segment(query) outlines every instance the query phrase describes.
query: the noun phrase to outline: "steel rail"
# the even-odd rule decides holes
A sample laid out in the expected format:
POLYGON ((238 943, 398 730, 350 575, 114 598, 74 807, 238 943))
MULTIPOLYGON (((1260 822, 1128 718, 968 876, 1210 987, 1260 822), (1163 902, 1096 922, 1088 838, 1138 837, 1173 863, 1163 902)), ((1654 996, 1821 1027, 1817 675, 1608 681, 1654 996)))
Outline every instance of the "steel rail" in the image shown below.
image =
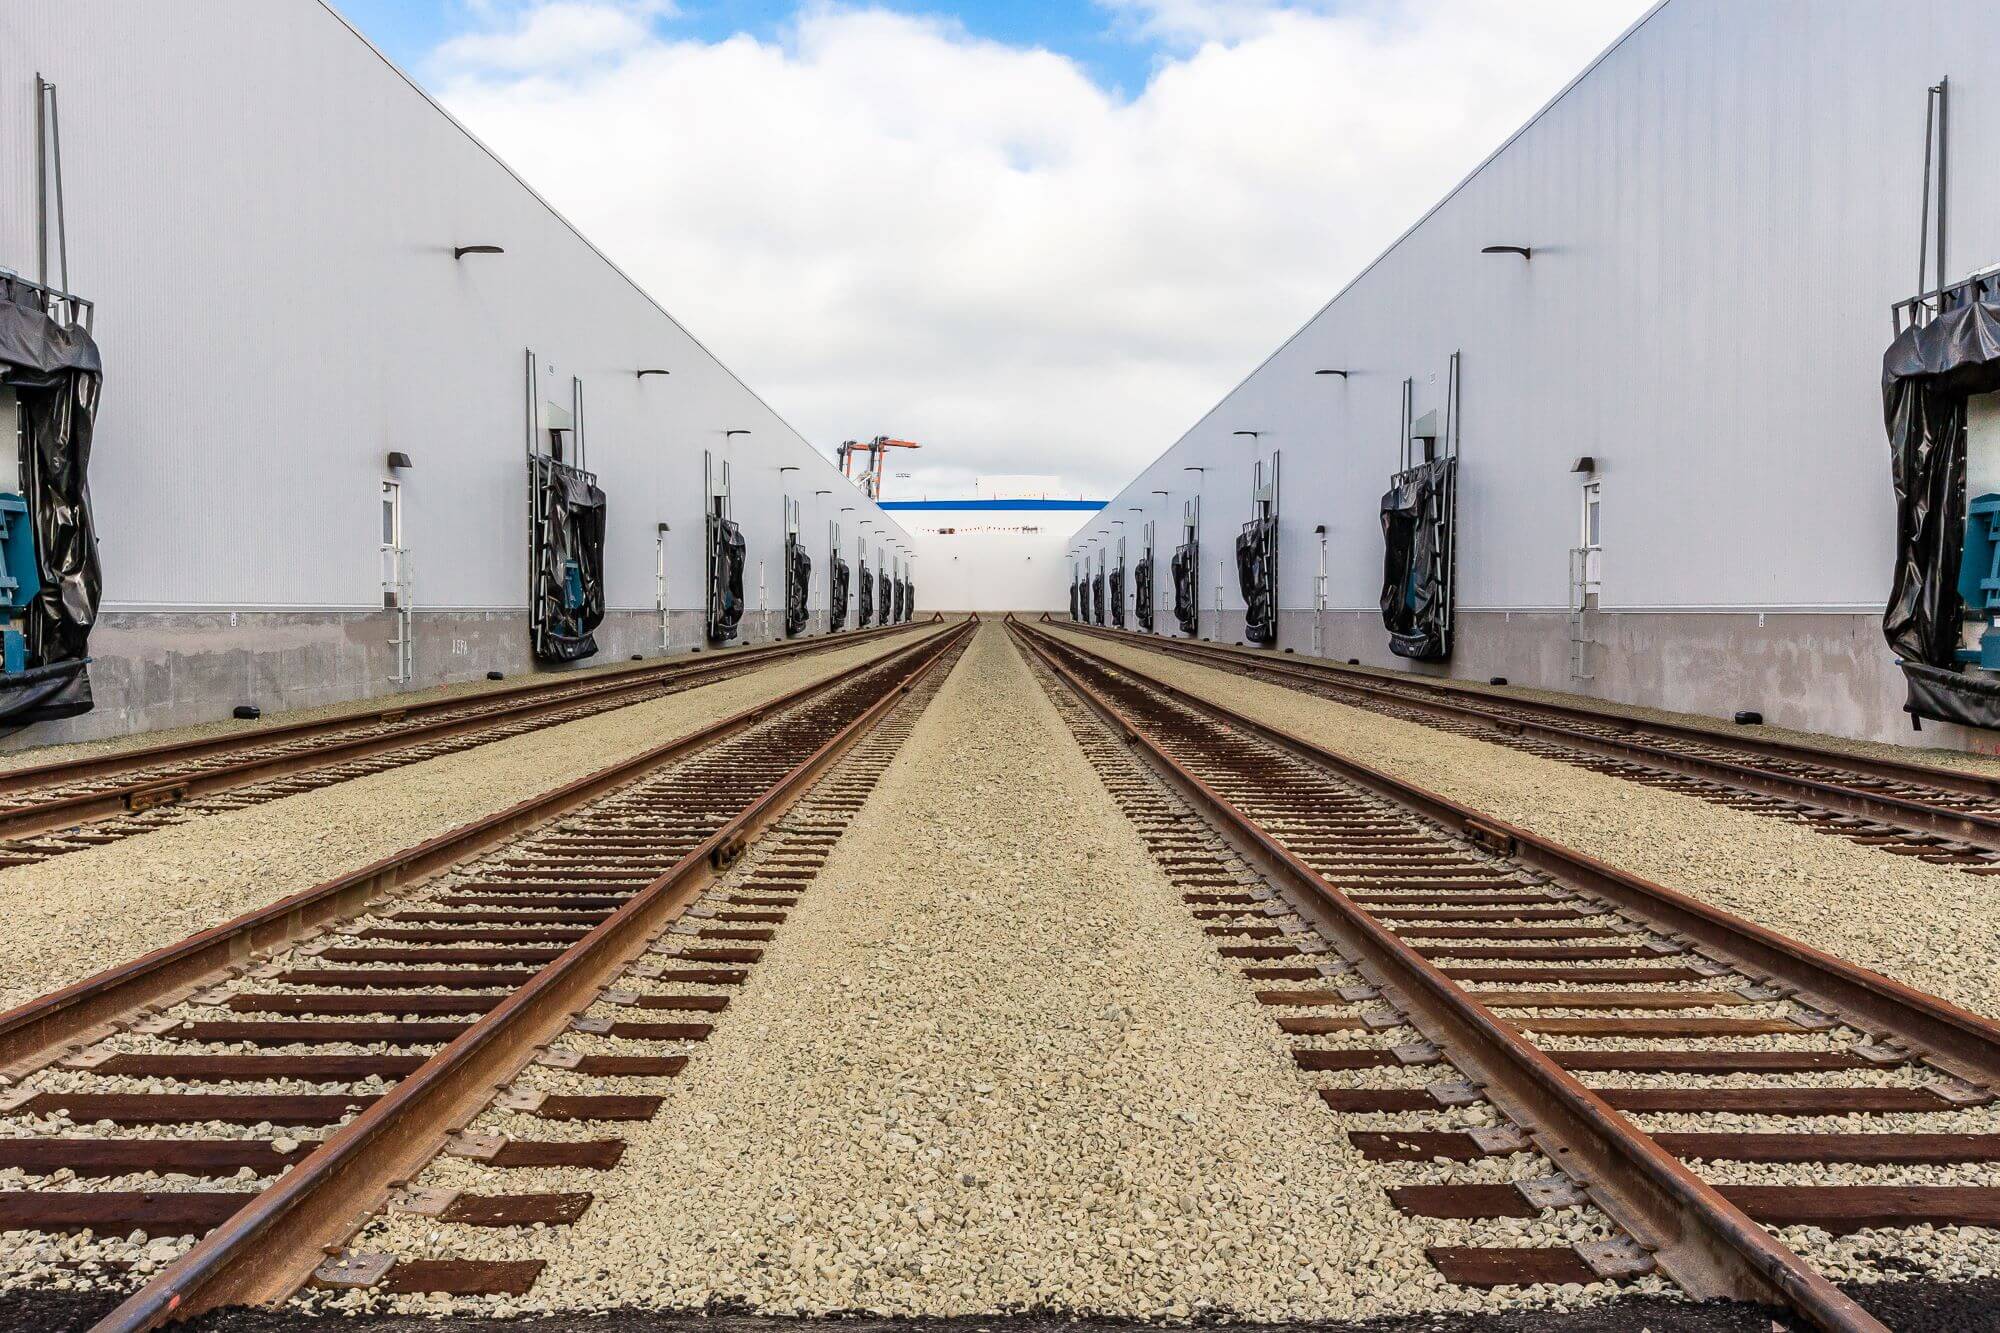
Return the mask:
MULTIPOLYGON (((1226 662, 1231 667, 1285 677, 1329 689, 1352 691, 1383 702, 1450 719, 1475 723, 1512 734, 1530 736, 1590 754, 1630 761, 1740 789, 1808 803, 1830 811, 1957 839, 1986 850, 2000 852, 2000 817, 1944 808, 1919 801, 1811 778, 1794 776, 1742 763, 1671 750, 1633 737, 1602 737, 1557 723, 1507 714, 1515 701, 1487 696, 1497 706, 1485 707, 1425 692, 1425 686, 1410 688, 1365 672, 1344 675, 1289 663, 1223 656, 1207 648, 1191 648, 1143 643, 1145 649, 1203 664, 1226 662)), ((1718 748, 1732 748, 1732 738, 1706 733, 1703 742, 1718 748)), ((1629 731, 1643 731, 1650 723, 1614 722, 1629 731)), ((1614 725, 1613 714, 1593 719, 1601 724, 1614 725)), ((1089 627, 1092 635, 1124 633, 1089 627)))
POLYGON ((883 660, 915 659, 892 686, 817 750, 802 759, 723 826, 432 1057, 93 1327, 96 1333, 134 1333, 226 1305, 275 1302, 295 1292, 322 1260, 325 1247, 345 1239, 362 1216, 379 1208, 393 1183, 410 1177, 436 1154, 449 1131, 466 1122, 622 970, 734 860, 729 855, 776 819, 907 694, 977 622, 967 621, 926 639, 916 648, 883 660))
POLYGON ((390 706, 271 728, 159 745, 112 755, 0 772, 0 792, 13 793, 241 749, 247 749, 375 723, 392 724, 412 714, 453 713, 429 721, 274 755, 253 756, 177 775, 155 775, 103 790, 0 808, 0 837, 28 837, 101 818, 224 791, 252 782, 368 756, 583 705, 686 682, 692 684, 750 666, 823 652, 912 627, 905 623, 844 637, 826 636, 803 642, 755 648, 695 662, 655 663, 620 670, 614 680, 595 676, 577 685, 546 681, 490 693, 398 707, 390 706), (499 697, 498 707, 480 706, 499 697))
MULTIPOLYGON (((704 749, 848 679, 844 674, 798 688, 432 838, 86 978, 0 1014, 0 1072, 17 1077, 105 1034, 107 1023, 145 1007, 166 1004, 217 981, 262 951, 298 940, 328 922, 351 915, 372 899, 506 841, 523 829, 575 809, 650 769, 704 749)), ((910 645, 886 654, 870 667, 886 664, 922 651, 952 630, 929 632, 910 645)))
POLYGON ((1746 973, 1772 978, 1795 990, 1800 999, 1858 1029, 1898 1039, 1942 1069, 2000 1094, 2000 1023, 1899 982, 1513 824, 1175 686, 1140 669, 1097 659, 1196 709, 1414 811, 1483 846, 1594 893, 1746 973))
POLYGON ((1147 762, 1303 909, 1379 978, 1382 988, 1490 1099, 1529 1133, 1540 1149, 1581 1184, 1604 1211, 1650 1250, 1661 1269, 1696 1298, 1727 1297, 1782 1304, 1830 1333, 1887 1333, 1882 1324, 1662 1147, 1450 979, 1174 757, 1138 723, 1062 661, 1063 650, 1109 674, 1130 674, 1184 707, 1236 725, 1227 711, 1016 621, 1013 627, 1027 647, 1082 700, 1123 734, 1147 762))
MULTIPOLYGON (((1355 688, 1371 688, 1389 693, 1400 702, 1472 710, 1465 715, 1506 727, 1528 726, 1552 728, 1547 734, 1566 742, 1584 739, 1564 724, 1597 725, 1759 755, 1767 758, 1845 771, 1858 776, 1920 785, 2000 803, 2000 779, 1954 769, 1774 739, 1745 731, 1733 732, 1550 701, 1491 693, 1460 682, 1339 664, 1321 659, 1278 659, 1265 652, 1088 625, 1052 622, 1065 628, 1201 660, 1220 661, 1355 688), (1551 721, 1536 723, 1503 715, 1496 720, 1488 710, 1496 706, 1536 714, 1551 721)), ((1985 821, 1999 827, 2000 820, 1985 821)))

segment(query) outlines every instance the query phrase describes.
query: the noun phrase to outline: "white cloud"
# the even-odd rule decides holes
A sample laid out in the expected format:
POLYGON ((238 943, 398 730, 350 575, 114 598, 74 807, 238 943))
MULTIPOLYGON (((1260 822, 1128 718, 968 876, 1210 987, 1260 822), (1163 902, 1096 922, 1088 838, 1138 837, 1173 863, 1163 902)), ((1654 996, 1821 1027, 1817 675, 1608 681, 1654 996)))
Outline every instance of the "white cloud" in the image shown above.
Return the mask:
MULTIPOLYGON (((672 40, 648 28, 615 49, 578 39, 572 63, 528 61, 517 47, 453 47, 439 65, 445 101, 817 444, 883 432, 926 442, 905 489, 967 493, 975 473, 1059 473, 1083 488, 1108 492, 1159 451, 1636 17, 1645 0, 1410 0, 1323 12, 1229 0, 1129 4, 1134 21, 1174 21, 1191 40, 1202 10, 1245 22, 1167 59, 1132 101, 1111 97, 1065 57, 973 39, 955 24, 865 9, 808 8, 780 44, 740 36, 712 44, 672 40)), ((559 0, 518 15, 523 34, 552 13, 635 8, 559 0)))
POLYGON ((481 30, 457 36, 439 47, 435 58, 442 69, 517 76, 532 72, 575 71, 579 65, 630 51, 650 38, 652 21, 676 12, 671 0, 557 0, 504 7, 493 0, 474 0, 472 9, 486 21, 481 30))

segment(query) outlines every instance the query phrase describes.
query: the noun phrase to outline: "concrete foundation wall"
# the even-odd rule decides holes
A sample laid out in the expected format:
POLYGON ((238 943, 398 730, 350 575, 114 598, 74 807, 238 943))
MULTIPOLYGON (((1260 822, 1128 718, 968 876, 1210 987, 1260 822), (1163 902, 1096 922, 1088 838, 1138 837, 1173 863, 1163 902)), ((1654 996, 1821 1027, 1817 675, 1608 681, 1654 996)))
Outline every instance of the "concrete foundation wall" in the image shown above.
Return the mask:
MULTIPOLYGON (((1905 695, 1901 674, 1882 652, 1879 616, 1858 614, 1774 613, 1649 613, 1593 611, 1584 618, 1588 680, 1571 677, 1569 620, 1563 612, 1464 612, 1459 615, 1454 656, 1449 663, 1410 662, 1387 651, 1379 614, 1331 610, 1318 617, 1320 635, 1316 647, 1312 611, 1281 612, 1276 650, 1422 675, 1483 681, 1502 676, 1511 684, 1572 693, 1592 698, 1720 718, 1745 710, 1760 712, 1768 724, 1890 742, 1909 742, 2000 752, 2000 743, 1982 733, 1928 721, 1918 733, 1901 710, 1905 695)), ((1200 637, 1232 646, 1243 642, 1243 612, 1201 613, 1200 637)))
MULTIPOLYGON (((682 656, 697 648, 707 651, 702 611, 672 611, 666 649, 660 646, 660 619, 654 610, 611 610, 596 632, 598 654, 565 667, 537 663, 530 658, 525 610, 415 613, 414 679, 404 688, 388 681, 395 665, 387 613, 278 613, 274 612, 112 613, 102 619, 93 637, 92 679, 97 708, 63 724, 62 740, 82 740, 201 723, 228 717, 235 705, 250 704, 269 712, 392 697, 401 689, 419 689, 482 678, 495 669, 511 678, 585 670, 640 657, 682 656)), ((746 611, 734 647, 783 639, 782 612, 746 611)), ((29 728, 5 739, 4 749, 50 743, 51 728, 29 728)), ((802 639, 826 634, 826 612, 818 609, 802 639)))

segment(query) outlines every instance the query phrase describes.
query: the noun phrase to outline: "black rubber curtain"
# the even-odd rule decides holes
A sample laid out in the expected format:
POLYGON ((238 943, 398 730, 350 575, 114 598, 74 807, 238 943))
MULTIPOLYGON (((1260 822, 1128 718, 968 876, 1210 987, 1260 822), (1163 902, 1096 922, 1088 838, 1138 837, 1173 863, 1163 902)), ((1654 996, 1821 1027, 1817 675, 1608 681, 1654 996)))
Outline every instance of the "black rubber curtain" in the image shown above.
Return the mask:
POLYGON ((848 606, 850 582, 850 570, 846 561, 836 555, 831 558, 829 600, 829 632, 844 629, 848 606))
POLYGON ((865 562, 859 571, 857 628, 868 628, 872 622, 874 613, 874 579, 870 569, 865 562))
POLYGON ((1450 570, 1456 457, 1448 457, 1417 465, 1395 476, 1380 505, 1385 546, 1384 580, 1380 607, 1393 654, 1416 660, 1441 660, 1451 656, 1450 570))
POLYGON ((1891 449, 1891 473, 1897 509, 1897 561, 1883 621, 1885 639, 1899 655, 1910 688, 1906 709, 1915 716, 1990 728, 2000 726, 2000 681, 1959 672, 1955 658, 1964 610, 1958 586, 1965 531, 1966 403, 1971 395, 2000 391, 2000 306, 1973 300, 1903 332, 1885 353, 1883 371, 1884 416, 1891 449))
POLYGON ((1101 627, 1106 624, 1106 581, 1104 573, 1100 572, 1092 578, 1092 597, 1093 607, 1092 622, 1101 627))
POLYGON ((1109 578, 1109 611, 1111 623, 1116 628, 1125 629, 1124 589, 1125 583, 1125 569, 1122 562, 1112 569, 1109 578))
POLYGON ((713 518, 711 530, 710 574, 708 636, 713 642, 724 643, 736 637, 744 610, 744 575, 747 548, 740 526, 727 519, 713 518))
POLYGON ((593 633, 605 614, 603 583, 606 498, 591 475, 540 455, 531 460, 541 498, 542 512, 538 526, 536 598, 531 610, 531 646, 536 659, 562 663, 588 657, 598 652, 593 633))
POLYGON ((15 390, 21 426, 19 466, 28 505, 40 587, 25 611, 26 670, 0 680, 0 717, 16 724, 73 716, 89 711, 93 702, 87 670, 89 636, 98 615, 102 586, 88 483, 94 424, 102 383, 102 360, 90 333, 78 324, 60 325, 41 307, 39 294, 19 288, 24 304, 0 295, 0 381, 15 390))
POLYGON ((1191 636, 1197 633, 1198 619, 1197 583, 1199 564, 1199 542, 1189 541, 1176 549, 1170 563, 1174 589, 1174 614, 1183 634, 1191 636))
POLYGON ((785 629, 788 637, 795 637, 806 629, 810 618, 808 603, 812 563, 802 544, 793 536, 787 542, 786 607, 785 629))
POLYGON ((893 591, 890 577, 885 573, 877 579, 877 622, 881 625, 893 625, 893 591))
POLYGON ((1149 633, 1154 630, 1153 591, 1153 559, 1149 553, 1136 563, 1134 577, 1135 615, 1139 628, 1149 633))
POLYGON ((1240 590, 1246 605, 1246 640, 1266 644, 1275 642, 1277 630, 1276 546, 1278 521, 1272 517, 1245 522, 1238 536, 1236 552, 1240 590))

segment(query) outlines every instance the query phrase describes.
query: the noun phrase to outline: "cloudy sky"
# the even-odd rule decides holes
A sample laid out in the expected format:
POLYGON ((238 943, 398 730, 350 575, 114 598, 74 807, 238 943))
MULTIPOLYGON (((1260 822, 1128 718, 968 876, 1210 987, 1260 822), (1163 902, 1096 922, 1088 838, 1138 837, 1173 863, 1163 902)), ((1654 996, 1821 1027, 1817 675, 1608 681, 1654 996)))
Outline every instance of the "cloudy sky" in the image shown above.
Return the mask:
POLYGON ((890 498, 966 493, 981 473, 1055 473, 1073 489, 1106 494, 1165 447, 1637 18, 1650 0, 893 0, 868 5, 788 0, 333 0, 336 6, 494 148, 816 445, 886 432, 925 443, 890 498))

